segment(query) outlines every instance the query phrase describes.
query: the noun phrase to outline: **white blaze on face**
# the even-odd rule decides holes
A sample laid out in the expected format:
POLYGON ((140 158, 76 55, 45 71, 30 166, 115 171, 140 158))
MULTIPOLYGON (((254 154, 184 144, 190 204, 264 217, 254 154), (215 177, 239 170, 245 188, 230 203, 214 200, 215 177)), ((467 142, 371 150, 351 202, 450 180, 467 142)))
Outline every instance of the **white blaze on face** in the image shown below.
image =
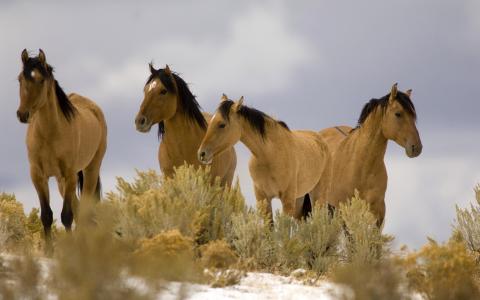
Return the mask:
POLYGON ((148 88, 148 92, 149 92, 155 88, 157 84, 156 80, 155 80, 151 82, 148 88))
POLYGON ((32 70, 30 75, 31 75, 32 78, 35 78, 36 77, 36 73, 35 70, 32 70))

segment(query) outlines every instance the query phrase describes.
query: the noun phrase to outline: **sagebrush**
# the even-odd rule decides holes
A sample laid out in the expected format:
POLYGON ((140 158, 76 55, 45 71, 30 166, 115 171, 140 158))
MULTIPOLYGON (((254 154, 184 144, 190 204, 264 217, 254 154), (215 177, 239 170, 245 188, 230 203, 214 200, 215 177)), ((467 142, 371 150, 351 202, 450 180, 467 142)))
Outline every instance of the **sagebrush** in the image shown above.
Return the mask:
POLYGON ((49 259, 41 257, 43 230, 37 208, 25 215, 22 204, 12 195, 0 194, 0 243, 2 252, 21 253, 21 256, 0 256, 0 293, 4 299, 17 298, 42 299, 54 295, 62 299, 102 299, 106 298, 151 299, 157 298, 168 280, 210 283, 214 286, 237 284, 246 271, 266 271, 290 274, 298 269, 306 269, 306 273, 317 277, 325 276, 348 287, 357 299, 400 299, 417 292, 429 299, 468 299, 478 296, 480 233, 480 188, 475 189, 477 202, 466 209, 458 208, 453 237, 448 243, 440 244, 432 241, 419 251, 405 253, 397 257, 390 249, 392 238, 382 234, 366 202, 359 198, 358 193, 351 199, 340 205, 332 215, 327 206, 316 205, 307 220, 298 221, 277 211, 273 223, 261 211, 247 207, 237 182, 232 188, 222 187, 218 181, 211 184, 209 169, 184 166, 177 169, 174 178, 164 178, 153 171, 139 172, 131 183, 119 177, 116 191, 108 193, 105 201, 96 205, 82 203, 75 230, 69 234, 55 228, 55 255, 49 259), (455 288, 445 288, 453 284, 455 288))

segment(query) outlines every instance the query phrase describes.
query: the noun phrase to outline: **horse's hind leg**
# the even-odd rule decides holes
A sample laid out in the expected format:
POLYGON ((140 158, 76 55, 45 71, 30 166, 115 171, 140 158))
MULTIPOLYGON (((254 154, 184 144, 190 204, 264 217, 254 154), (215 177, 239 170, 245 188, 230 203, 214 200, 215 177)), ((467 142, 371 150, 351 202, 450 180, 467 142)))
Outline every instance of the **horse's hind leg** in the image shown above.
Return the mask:
POLYGON ((302 220, 305 220, 311 215, 312 211, 312 203, 309 195, 308 193, 304 196, 296 199, 296 214, 301 215, 302 220))
POLYGON ((83 171, 84 178, 84 182, 82 194, 81 199, 90 198, 100 202, 100 178, 99 176, 101 164, 105 153, 106 146, 102 145, 99 149, 94 157, 90 163, 83 171))
POLYGON ((41 219, 45 234, 46 250, 47 253, 51 253, 52 249, 51 234, 51 228, 53 221, 53 213, 50 207, 49 198, 49 193, 48 180, 40 171, 33 167, 32 166, 31 171, 31 178, 38 195, 40 203, 41 213, 41 219))

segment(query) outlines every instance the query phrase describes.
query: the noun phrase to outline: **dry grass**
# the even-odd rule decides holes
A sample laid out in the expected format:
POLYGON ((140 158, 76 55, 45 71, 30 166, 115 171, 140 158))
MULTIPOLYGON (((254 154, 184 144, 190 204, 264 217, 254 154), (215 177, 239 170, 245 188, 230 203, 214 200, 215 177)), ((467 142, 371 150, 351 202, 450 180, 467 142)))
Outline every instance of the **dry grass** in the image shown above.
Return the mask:
MULTIPOLYGON (((402 289, 402 274, 401 269, 389 261, 378 261, 370 264, 362 262, 346 264, 338 266, 332 273, 330 277, 336 283, 347 286, 353 294, 353 299, 362 300, 380 300, 387 299, 391 300, 402 299, 408 299, 405 289, 402 289)), ((344 299, 352 299, 348 292, 344 294, 344 299)))
POLYGON ((226 269, 237 263, 238 259, 236 254, 231 247, 226 241, 222 240, 218 240, 216 241, 212 241, 200 247, 201 263, 203 267, 207 268, 222 269, 226 269))
POLYGON ((375 262, 388 253, 390 248, 390 244, 393 238, 382 234, 380 229, 377 226, 377 220, 370 211, 368 203, 360 199, 358 191, 355 191, 355 196, 349 202, 340 204, 339 212, 344 228, 343 232, 344 236, 345 245, 343 253, 344 259, 349 262, 356 263, 362 263, 369 264, 375 262))
POLYGON ((407 272, 408 283, 411 289, 419 292, 428 299, 480 299, 480 290, 475 278, 479 270, 479 265, 475 262, 475 258, 468 250, 465 243, 452 240, 444 244, 439 244, 431 239, 428 244, 418 251, 410 254, 404 260, 403 265, 407 272))
POLYGON ((193 241, 189 238, 185 237, 177 230, 171 230, 159 234, 152 238, 140 241, 138 249, 133 252, 132 257, 134 264, 133 274, 155 280, 159 278, 176 281, 201 281, 201 271, 196 262, 194 256, 193 241))
POLYGON ((470 208, 462 209, 456 206, 456 214, 457 216, 455 229, 460 233, 467 245, 470 250, 480 255, 480 185, 478 185, 474 188, 476 199, 476 203, 470 205, 470 208))
POLYGON ((221 187, 218 181, 211 185, 209 171, 185 166, 178 169, 174 178, 162 178, 152 171, 146 172, 139 172, 135 182, 130 184, 121 179, 118 180, 117 192, 108 194, 105 209, 116 217, 116 226, 115 230, 122 239, 133 241, 143 238, 150 238, 163 231, 177 229, 185 236, 190 237, 199 245, 215 240, 225 238, 226 232, 231 230, 232 215, 245 212, 246 208, 244 199, 240 192, 238 183, 231 189, 221 187))
POLYGON ((341 205, 334 216, 330 216, 326 207, 316 207, 307 221, 298 221, 280 213, 275 214, 273 227, 261 212, 248 208, 237 184, 231 189, 221 187, 218 182, 210 185, 208 172, 185 166, 178 169, 174 178, 166 179, 151 171, 139 173, 132 183, 119 178, 116 192, 109 193, 106 201, 96 205, 89 201, 81 204, 79 222, 72 234, 66 234, 56 230, 55 253, 49 261, 37 256, 42 252, 42 226, 36 209, 25 215, 22 206, 13 195, 0 194, 0 240, 3 251, 22 254, 14 259, 0 259, 0 299, 41 299, 54 295, 61 299, 154 299, 161 293, 166 280, 198 282, 207 282, 218 287, 238 283, 246 270, 258 270, 290 274, 299 268, 310 277, 324 276, 349 287, 357 299, 402 299, 414 292, 420 293, 429 299, 468 299, 480 296, 478 286, 479 273, 480 189, 476 189, 478 203, 467 209, 457 208, 457 220, 453 237, 448 243, 439 244, 432 241, 419 251, 407 253, 400 257, 394 257, 390 250, 391 237, 382 235, 368 206, 357 194, 347 203, 341 205), (49 272, 41 271, 47 261, 49 272), (26 253, 18 251, 25 248, 34 250, 26 253))

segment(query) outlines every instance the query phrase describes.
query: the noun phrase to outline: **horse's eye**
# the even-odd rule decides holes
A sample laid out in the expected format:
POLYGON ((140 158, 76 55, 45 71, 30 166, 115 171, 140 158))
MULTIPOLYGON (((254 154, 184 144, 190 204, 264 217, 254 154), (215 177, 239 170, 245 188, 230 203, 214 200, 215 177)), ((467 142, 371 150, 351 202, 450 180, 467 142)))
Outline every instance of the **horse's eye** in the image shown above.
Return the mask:
POLYGON ((221 123, 221 125, 220 123, 218 127, 221 128, 225 128, 226 126, 226 124, 225 123, 221 123))
POLYGON ((399 118, 403 115, 399 112, 396 112, 395 115, 398 119, 399 118))
POLYGON ((160 92, 161 95, 163 95, 167 94, 167 90, 166 89, 162 89, 160 92))

